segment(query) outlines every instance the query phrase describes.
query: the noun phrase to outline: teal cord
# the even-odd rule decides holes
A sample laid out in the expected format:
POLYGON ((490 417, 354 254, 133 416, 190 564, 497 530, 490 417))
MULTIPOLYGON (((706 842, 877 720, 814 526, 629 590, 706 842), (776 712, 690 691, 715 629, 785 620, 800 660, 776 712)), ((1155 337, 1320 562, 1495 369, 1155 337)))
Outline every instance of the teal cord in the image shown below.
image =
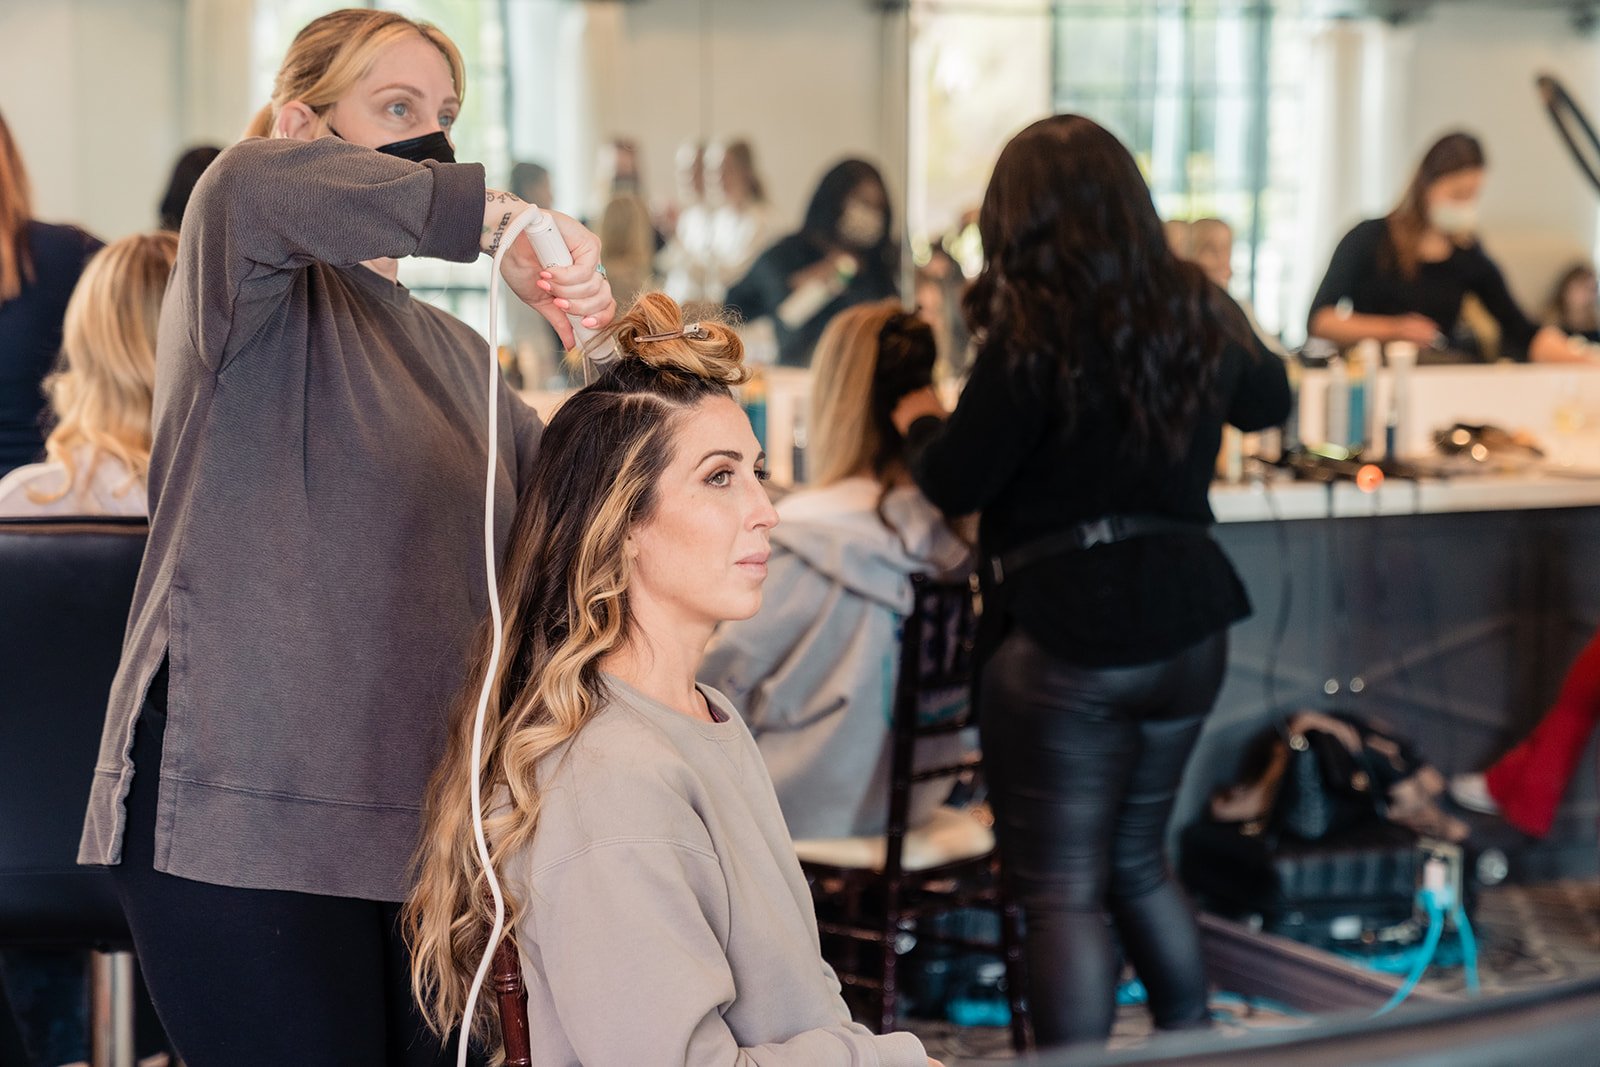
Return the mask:
POLYGON ((1405 981, 1386 1004, 1374 1012, 1373 1018, 1387 1014, 1399 1005, 1416 989, 1434 956, 1442 934, 1445 916, 1444 911, 1432 893, 1423 893, 1421 897, 1428 909, 1428 928, 1422 948, 1412 969, 1405 981))

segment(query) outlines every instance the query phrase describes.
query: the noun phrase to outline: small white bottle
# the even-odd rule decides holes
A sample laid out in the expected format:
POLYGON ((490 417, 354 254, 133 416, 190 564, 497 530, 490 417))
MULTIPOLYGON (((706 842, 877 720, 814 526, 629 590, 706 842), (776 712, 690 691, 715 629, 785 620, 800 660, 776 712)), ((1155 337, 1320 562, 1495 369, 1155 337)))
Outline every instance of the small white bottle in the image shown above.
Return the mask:
POLYGON ((1387 345, 1386 358, 1393 377, 1389 407, 1386 418, 1386 458, 1400 458, 1408 451, 1412 379, 1419 349, 1413 342, 1393 341, 1387 345))
POLYGON ((1350 442, 1350 385, 1348 365, 1341 355, 1329 359, 1326 398, 1325 442, 1332 445, 1348 446, 1350 442))

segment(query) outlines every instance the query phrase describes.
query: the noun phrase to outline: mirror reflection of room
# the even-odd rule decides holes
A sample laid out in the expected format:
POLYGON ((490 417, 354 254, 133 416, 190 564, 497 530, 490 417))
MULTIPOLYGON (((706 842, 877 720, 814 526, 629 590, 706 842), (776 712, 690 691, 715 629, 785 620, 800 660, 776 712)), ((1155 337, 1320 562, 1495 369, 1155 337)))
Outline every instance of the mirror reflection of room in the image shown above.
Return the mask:
POLYGON ((0 1064, 190 1066, 314 1062, 907 1064, 1214 1062, 1245 1038, 1295 1061, 1386 1063, 1408 1039, 1487 1065, 1496 1043, 1551 1062, 1587 1062, 1600 1000, 1594 730, 1600 719, 1600 603, 1586 550, 1600 533, 1600 36, 1589 4, 1500 0, 954 0, 502 0, 23 2, 0 16, 0 626, 0 1064))

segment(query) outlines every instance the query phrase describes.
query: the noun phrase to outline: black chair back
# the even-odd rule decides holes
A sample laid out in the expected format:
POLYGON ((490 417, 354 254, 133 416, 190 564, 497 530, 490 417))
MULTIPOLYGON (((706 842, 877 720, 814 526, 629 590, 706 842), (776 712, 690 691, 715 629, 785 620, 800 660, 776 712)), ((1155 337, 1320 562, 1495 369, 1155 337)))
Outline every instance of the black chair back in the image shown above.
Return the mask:
POLYGON ((913 787, 922 782, 953 778, 976 768, 976 758, 918 766, 919 741, 959 733, 974 725, 970 695, 977 624, 974 595, 968 579, 942 580, 922 574, 912 574, 913 608, 904 623, 894 701, 889 810, 886 832, 885 875, 895 879, 903 871, 903 846, 909 820, 913 787))
POLYGON ((125 920, 107 870, 77 866, 75 858, 97 756, 111 683, 119 662, 126 622, 148 532, 145 519, 70 519, 0 520, 0 945, 123 949, 131 944, 125 920))

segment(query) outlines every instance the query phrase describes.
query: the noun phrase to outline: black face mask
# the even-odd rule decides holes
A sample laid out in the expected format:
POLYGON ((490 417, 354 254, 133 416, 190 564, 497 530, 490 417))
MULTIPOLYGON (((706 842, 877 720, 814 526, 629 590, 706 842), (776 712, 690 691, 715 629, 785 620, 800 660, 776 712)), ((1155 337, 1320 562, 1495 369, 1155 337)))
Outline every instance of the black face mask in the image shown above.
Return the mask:
MULTIPOLYGON (((430 160, 443 163, 456 163, 456 157, 451 143, 442 131, 435 131, 428 134, 379 146, 376 151, 410 161, 419 163, 430 160)), ((330 125, 330 132, 343 139, 330 125)))
POLYGON ((456 159, 453 147, 443 131, 435 131, 421 136, 395 142, 378 147, 376 151, 419 163, 430 160, 442 163, 455 163, 456 159))

